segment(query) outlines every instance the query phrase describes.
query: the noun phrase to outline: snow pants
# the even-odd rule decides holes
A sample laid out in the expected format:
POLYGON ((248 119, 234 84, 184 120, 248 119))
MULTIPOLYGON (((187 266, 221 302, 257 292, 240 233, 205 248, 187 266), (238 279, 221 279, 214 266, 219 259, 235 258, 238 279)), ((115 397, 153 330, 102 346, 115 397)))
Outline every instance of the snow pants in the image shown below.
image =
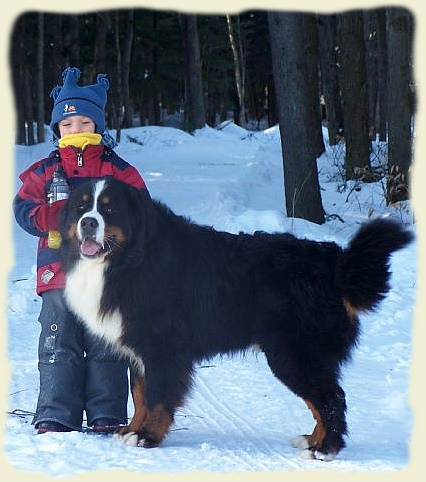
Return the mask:
POLYGON ((96 418, 116 418, 120 423, 127 424, 128 380, 127 363, 114 353, 113 349, 89 333, 73 314, 68 309, 65 303, 62 290, 51 290, 42 294, 42 307, 39 318, 41 329, 38 348, 40 387, 36 411, 33 421, 33 425, 43 421, 55 421, 75 430, 81 430, 85 410, 89 427, 96 418))

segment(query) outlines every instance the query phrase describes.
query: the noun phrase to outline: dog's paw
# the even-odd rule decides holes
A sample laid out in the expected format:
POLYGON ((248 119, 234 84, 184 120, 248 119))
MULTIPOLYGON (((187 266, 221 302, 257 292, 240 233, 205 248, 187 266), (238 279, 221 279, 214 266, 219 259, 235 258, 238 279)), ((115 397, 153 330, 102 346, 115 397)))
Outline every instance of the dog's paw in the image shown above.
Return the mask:
POLYGON ((301 436, 295 437, 292 441, 292 446, 300 450, 299 455, 301 458, 306 459, 326 461, 330 461, 334 459, 338 452, 332 451, 327 452, 329 453, 324 453, 314 448, 309 446, 309 442, 307 436, 303 435, 299 435, 301 436))
POLYGON ((309 445, 307 437, 305 435, 301 435, 294 438, 293 438, 291 442, 293 447, 296 448, 303 450, 308 449, 309 447, 309 445))
POLYGON ((135 447, 139 446, 139 438, 138 434, 134 432, 131 432, 123 433, 118 432, 114 434, 114 438, 118 440, 123 444, 127 446, 135 447))

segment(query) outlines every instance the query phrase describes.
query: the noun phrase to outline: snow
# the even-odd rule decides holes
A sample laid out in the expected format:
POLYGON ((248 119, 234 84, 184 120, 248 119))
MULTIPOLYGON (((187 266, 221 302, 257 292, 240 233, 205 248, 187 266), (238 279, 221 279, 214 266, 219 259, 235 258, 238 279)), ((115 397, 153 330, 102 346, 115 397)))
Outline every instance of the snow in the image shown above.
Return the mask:
MULTIPOLYGON (((398 474, 410 465, 410 443, 415 425, 410 396, 414 311, 417 289, 417 241, 391 257, 392 290, 376 312, 363 316, 361 340, 343 374, 343 386, 347 396, 349 434, 346 447, 330 463, 303 459, 290 442, 293 437, 311 431, 315 423, 305 404, 272 376, 262 353, 249 351, 243 355, 218 357, 198 367, 195 386, 185 406, 179 410, 173 429, 161 447, 149 450, 121 445, 114 437, 79 432, 37 435, 31 423, 38 392, 37 353, 40 301, 34 290, 36 240, 13 223, 15 258, 7 283, 8 356, 11 373, 6 390, 8 394, 4 438, 4 456, 15 476, 32 474, 57 478, 78 475, 89 481, 101 471, 124 478, 135 474, 225 474, 297 472, 303 470, 335 473, 339 476, 356 473, 398 474)), ((152 196, 168 204, 176 213, 188 216, 197 222, 233 232, 290 231, 298 236, 318 240, 333 240, 344 246, 361 223, 371 217, 388 216, 398 219, 414 231, 413 214, 409 202, 386 208, 382 181, 366 184, 343 183, 335 150, 329 148, 318 160, 322 198, 326 213, 333 216, 322 226, 299 219, 288 218, 283 214, 284 199, 280 140, 277 127, 258 132, 249 132, 229 122, 222 129, 204 128, 192 135, 171 127, 137 127, 122 131, 122 142, 115 150, 140 170, 152 196)), ((16 174, 51 150, 51 143, 27 147, 15 146, 16 174)), ((129 396, 129 415, 134 412, 129 396)), ((15 174, 15 192, 20 184, 15 174)))

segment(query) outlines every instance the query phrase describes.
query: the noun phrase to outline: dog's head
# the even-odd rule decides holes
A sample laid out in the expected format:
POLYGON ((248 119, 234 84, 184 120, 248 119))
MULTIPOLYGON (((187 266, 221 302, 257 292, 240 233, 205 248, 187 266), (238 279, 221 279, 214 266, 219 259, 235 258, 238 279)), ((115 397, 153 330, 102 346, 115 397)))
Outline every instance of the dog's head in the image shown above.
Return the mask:
POLYGON ((120 181, 113 179, 103 179, 84 184, 73 191, 62 213, 62 232, 63 244, 62 249, 67 257, 79 257, 85 259, 95 259, 103 261, 125 251, 128 247, 137 244, 136 239, 140 237, 146 223, 144 219, 144 206, 150 202, 140 191, 120 181))

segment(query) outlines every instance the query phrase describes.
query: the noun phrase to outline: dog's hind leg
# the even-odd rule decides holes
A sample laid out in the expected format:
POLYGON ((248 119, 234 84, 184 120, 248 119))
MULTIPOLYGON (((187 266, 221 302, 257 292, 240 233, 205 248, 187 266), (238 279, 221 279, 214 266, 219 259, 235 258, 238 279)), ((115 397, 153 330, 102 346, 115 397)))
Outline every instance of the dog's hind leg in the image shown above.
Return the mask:
POLYGON ((311 411, 316 423, 313 432, 309 435, 302 435, 293 440, 294 446, 303 450, 306 456, 330 461, 345 445, 343 437, 346 433, 346 426, 345 413, 346 407, 345 394, 337 382, 337 367, 335 371, 329 368, 334 365, 319 362, 314 364, 306 363, 306 360, 297 361, 289 359, 276 349, 268 351, 264 349, 270 368, 278 379, 297 395, 305 401, 311 411))
POLYGON ((343 390, 337 386, 334 392, 325 397, 325 401, 305 399, 306 404, 311 411, 316 423, 313 432, 309 435, 302 435, 293 439, 293 446, 302 450, 311 458, 316 458, 324 460, 332 460, 336 455, 345 445, 343 436, 346 432, 345 409, 346 409, 345 396, 343 390))

